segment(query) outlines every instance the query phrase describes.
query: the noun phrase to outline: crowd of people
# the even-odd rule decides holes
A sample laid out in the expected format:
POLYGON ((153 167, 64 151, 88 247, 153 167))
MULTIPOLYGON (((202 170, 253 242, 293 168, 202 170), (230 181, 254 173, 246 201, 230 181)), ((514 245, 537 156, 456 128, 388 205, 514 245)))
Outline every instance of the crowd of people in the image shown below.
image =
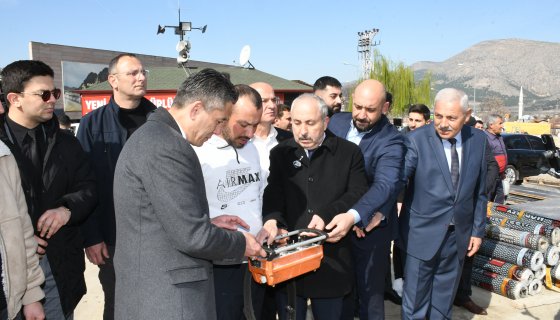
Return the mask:
POLYGON ((470 268, 483 238, 487 200, 503 202, 507 193, 502 184, 507 156, 500 134, 504 120, 496 114, 488 118, 485 131, 471 115, 466 93, 449 87, 436 93, 433 110, 419 103, 409 107, 407 130, 400 132, 389 120, 392 96, 381 82, 367 79, 359 83, 352 94, 351 112, 342 112, 342 83, 329 75, 316 80, 312 93, 301 94, 289 105, 280 105, 272 86, 263 82, 233 85, 228 76, 208 68, 191 75, 180 86, 170 109, 158 108, 144 97, 147 89, 147 70, 134 54, 120 54, 109 62, 108 80, 113 92, 108 104, 82 117, 76 137, 66 128, 69 118, 54 116, 54 106, 62 91, 54 86, 54 71, 42 61, 15 61, 1 71, 6 110, 0 105, 0 233, 0 319, 73 319, 74 310, 86 291, 84 276, 85 258, 99 267, 99 278, 104 294, 104 319, 285 319, 290 318, 305 319, 309 304, 315 319, 385 319, 384 300, 388 297, 402 306, 402 319, 451 319, 453 302, 479 315, 487 312, 470 300, 470 268), (252 281, 247 260, 267 256, 263 246, 272 244, 279 233, 308 228, 323 230, 328 233, 321 268, 289 281, 295 288, 295 301, 284 283, 274 287, 252 281))

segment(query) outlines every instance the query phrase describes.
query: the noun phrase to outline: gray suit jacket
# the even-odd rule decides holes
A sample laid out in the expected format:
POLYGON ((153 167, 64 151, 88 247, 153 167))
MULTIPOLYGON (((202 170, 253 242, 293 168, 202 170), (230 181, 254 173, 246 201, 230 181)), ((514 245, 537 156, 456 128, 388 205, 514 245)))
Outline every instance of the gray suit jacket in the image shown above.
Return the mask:
POLYGON ((241 259, 245 249, 245 239, 241 233, 218 228, 210 223, 203 176, 198 158, 189 143, 182 137, 178 126, 167 110, 159 107, 149 118, 147 122, 132 135, 122 150, 116 167, 114 183, 114 196, 116 224, 116 251, 115 256, 116 288, 115 319, 216 319, 211 260, 230 258, 241 259))

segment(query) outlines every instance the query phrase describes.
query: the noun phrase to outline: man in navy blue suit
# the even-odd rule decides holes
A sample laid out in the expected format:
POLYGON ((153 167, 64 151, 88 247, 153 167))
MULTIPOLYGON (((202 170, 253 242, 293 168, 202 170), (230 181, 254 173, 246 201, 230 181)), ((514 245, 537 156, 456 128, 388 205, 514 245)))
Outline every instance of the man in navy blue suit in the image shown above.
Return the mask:
POLYGON ((390 242, 398 236, 396 198, 402 187, 405 149, 404 138, 390 122, 384 114, 390 105, 386 102, 386 92, 383 84, 375 80, 365 80, 357 86, 353 96, 352 113, 339 113, 332 116, 328 128, 336 135, 358 144, 364 157, 369 188, 366 194, 346 213, 339 214, 325 227, 332 230, 328 236, 335 238, 341 237, 354 225, 357 236, 353 235, 353 252, 360 305, 359 309, 360 319, 384 319, 384 293, 385 277, 389 264, 390 242))
POLYGON ((434 105, 434 123, 422 127, 407 135, 407 151, 405 163, 405 177, 409 178, 399 223, 401 239, 407 254, 406 262, 402 312, 402 319, 451 319, 452 303, 458 284, 465 255, 472 256, 479 248, 484 234, 485 216, 487 198, 485 192, 486 164, 485 151, 487 142, 483 132, 464 125, 472 113, 468 106, 468 98, 464 92, 447 87, 436 94, 434 105))

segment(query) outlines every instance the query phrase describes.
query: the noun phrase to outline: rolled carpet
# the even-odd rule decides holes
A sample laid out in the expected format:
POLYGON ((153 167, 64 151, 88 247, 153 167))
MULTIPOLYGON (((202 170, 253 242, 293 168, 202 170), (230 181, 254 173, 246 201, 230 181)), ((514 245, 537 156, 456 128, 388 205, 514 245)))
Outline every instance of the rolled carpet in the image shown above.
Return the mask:
POLYGON ((560 248, 556 246, 550 246, 546 251, 544 254, 545 262, 546 265, 551 266, 556 266, 560 260, 560 248))
POLYGON ((542 280, 546 275, 546 266, 547 265, 543 264, 538 268, 539 269, 534 271, 534 275, 535 279, 542 280))
POLYGON ((543 280, 535 279, 533 280, 527 284, 528 292, 529 295, 535 295, 541 292, 543 287, 542 281, 543 280))
POLYGON ((528 293, 528 288, 526 283, 511 279, 503 276, 477 267, 473 267, 472 274, 472 284, 487 290, 512 299, 518 299, 526 297, 528 293))
POLYGON ((473 261, 473 266, 476 267, 493 272, 512 279, 527 283, 534 279, 534 273, 529 268, 520 266, 514 264, 490 257, 479 254, 475 254, 473 261))
POLYGON ((542 252, 509 244, 486 238, 485 237, 479 250, 481 254, 492 257, 521 266, 527 267, 534 271, 538 270, 544 262, 544 257, 542 252))
POLYGON ((516 230, 529 232, 535 234, 539 234, 545 236, 552 244, 557 245, 560 243, 560 228, 553 227, 549 225, 538 224, 536 223, 531 223, 523 221, 519 221, 498 215, 494 215, 487 218, 488 223, 494 225, 516 230))
POLYGON ((560 281, 560 264, 551 268, 551 272, 550 270, 551 276, 552 278, 558 281, 560 281))
POLYGON ((488 202, 487 213, 489 216, 495 213, 511 217, 519 221, 524 221, 537 223, 547 225, 554 227, 560 227, 560 220, 557 220, 541 216, 538 213, 527 211, 515 209, 509 206, 492 202, 488 202))
POLYGON ((490 224, 486 224, 486 236, 489 238, 507 243, 540 251, 545 253, 549 246, 549 242, 547 238, 538 234, 533 234, 529 232, 506 228, 490 224))

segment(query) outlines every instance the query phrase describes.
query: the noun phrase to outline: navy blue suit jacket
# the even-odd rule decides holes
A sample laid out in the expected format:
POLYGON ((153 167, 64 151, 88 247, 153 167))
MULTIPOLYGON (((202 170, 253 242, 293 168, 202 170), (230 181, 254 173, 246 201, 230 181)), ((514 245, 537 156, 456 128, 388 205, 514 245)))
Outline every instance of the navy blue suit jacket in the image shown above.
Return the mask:
MULTIPOLYGON (((398 235, 396 199, 403 186, 403 172, 406 149, 403 136, 389 121, 384 114, 369 132, 363 137, 359 145, 364 157, 365 166, 369 189, 353 207, 360 214, 362 226, 366 226, 375 212, 380 211, 388 219, 386 227, 374 229, 371 235, 365 238, 366 242, 377 240, 384 241, 395 239, 398 235)), ((333 114, 328 126, 329 130, 336 135, 345 139, 350 128, 352 117, 351 112, 333 114)))
POLYGON ((485 192, 485 184, 487 165, 485 157, 485 151, 487 142, 484 132, 465 125, 461 130, 462 144, 462 157, 461 162, 459 184, 456 193, 453 188, 450 171, 442 142, 435 130, 434 125, 430 124, 415 130, 406 136, 408 149, 406 155, 405 176, 409 178, 400 219, 401 238, 408 254, 425 261, 430 260, 441 246, 450 223, 454 218, 458 256, 464 258, 471 236, 484 237, 487 199, 485 192))

